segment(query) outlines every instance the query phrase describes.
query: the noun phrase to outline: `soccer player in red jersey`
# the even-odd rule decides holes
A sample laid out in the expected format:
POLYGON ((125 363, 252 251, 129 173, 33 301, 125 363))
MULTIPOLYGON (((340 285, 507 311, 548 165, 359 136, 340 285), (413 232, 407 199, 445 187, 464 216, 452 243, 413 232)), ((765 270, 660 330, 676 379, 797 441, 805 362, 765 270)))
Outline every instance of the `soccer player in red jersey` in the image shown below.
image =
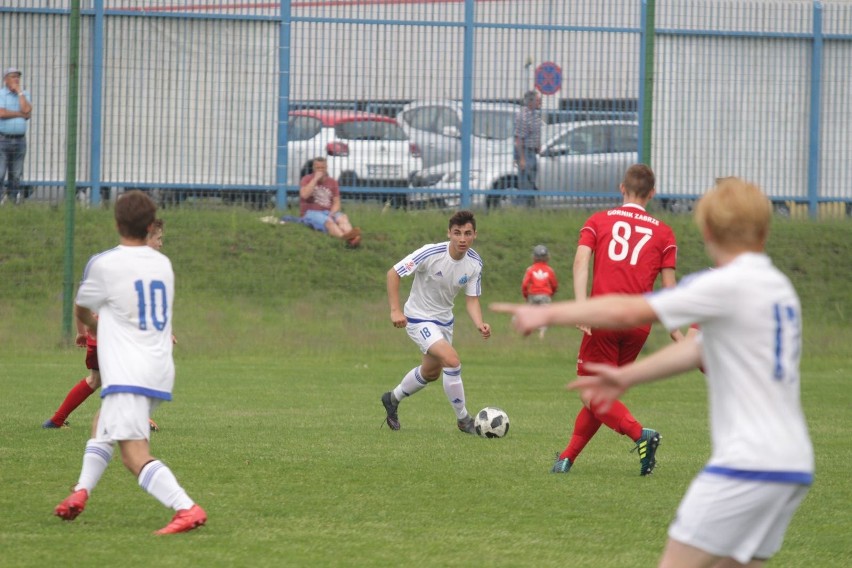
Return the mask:
MULTIPOLYGON (((674 234, 670 227, 647 213, 645 207, 655 194, 655 175, 649 166, 636 164, 629 167, 620 186, 624 202, 620 207, 598 212, 589 217, 581 230, 573 267, 575 300, 579 302, 587 300, 589 264, 593 257, 594 263, 591 296, 610 294, 639 294, 652 291, 659 274, 664 288, 676 285, 675 271, 677 248, 674 234)), ((650 475, 656 465, 655 454, 661 438, 657 431, 643 427, 620 400, 604 413, 588 400, 583 400, 584 405, 575 419, 574 431, 565 450, 558 455, 551 471, 555 473, 567 473, 583 449, 603 424, 634 441, 640 457, 640 476, 650 475)), ((578 326, 584 333, 578 357, 577 376, 587 375, 584 365, 589 362, 622 366, 635 361, 649 334, 651 325, 631 329, 619 330, 591 329, 586 326, 578 326)), ((674 340, 682 339, 680 331, 671 333, 674 340)))

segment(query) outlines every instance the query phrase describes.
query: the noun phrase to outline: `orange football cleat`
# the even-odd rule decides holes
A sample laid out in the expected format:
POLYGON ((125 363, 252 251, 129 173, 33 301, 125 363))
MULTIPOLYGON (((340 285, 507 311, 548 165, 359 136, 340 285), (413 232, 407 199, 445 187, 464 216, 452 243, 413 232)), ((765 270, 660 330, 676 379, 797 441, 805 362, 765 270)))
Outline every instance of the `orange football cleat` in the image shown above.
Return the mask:
POLYGON ((170 523, 163 528, 154 533, 159 535, 174 534, 190 531, 205 524, 207 519, 205 511, 201 507, 196 504, 189 509, 184 509, 177 512, 170 523))

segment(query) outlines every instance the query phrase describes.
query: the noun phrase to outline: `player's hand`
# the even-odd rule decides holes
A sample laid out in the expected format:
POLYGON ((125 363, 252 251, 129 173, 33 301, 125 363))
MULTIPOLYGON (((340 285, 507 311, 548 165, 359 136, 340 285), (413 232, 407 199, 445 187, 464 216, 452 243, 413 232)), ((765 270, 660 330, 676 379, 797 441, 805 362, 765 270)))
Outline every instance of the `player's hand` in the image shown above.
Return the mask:
POLYGON ((480 332, 483 339, 487 339, 490 338, 491 334, 491 328, 490 324, 486 323, 484 323, 478 328, 480 332))
POLYGON ((87 346, 87 338, 86 334, 82 334, 78 333, 76 336, 75 340, 75 344, 79 347, 83 348, 87 346))
POLYGON ((407 326, 407 319, 404 315, 401 310, 395 309, 391 311, 390 316, 393 326, 397 328, 403 328, 407 326))
POLYGON ((489 309, 498 313, 506 313, 512 315, 512 327, 519 333, 526 336, 536 330, 549 324, 547 320, 545 311, 539 305, 500 303, 494 303, 489 305, 489 309))
POLYGON ((621 397, 628 387, 620 380, 620 368, 614 366, 597 363, 584 363, 584 370, 595 374, 581 377, 565 386, 569 390, 579 391, 581 398, 596 406, 596 410, 604 413, 609 411, 614 401, 621 397))
POLYGON ((579 325, 576 325, 576 328, 581 331, 586 335, 592 336, 591 327, 589 326, 581 324, 577 324, 579 325))

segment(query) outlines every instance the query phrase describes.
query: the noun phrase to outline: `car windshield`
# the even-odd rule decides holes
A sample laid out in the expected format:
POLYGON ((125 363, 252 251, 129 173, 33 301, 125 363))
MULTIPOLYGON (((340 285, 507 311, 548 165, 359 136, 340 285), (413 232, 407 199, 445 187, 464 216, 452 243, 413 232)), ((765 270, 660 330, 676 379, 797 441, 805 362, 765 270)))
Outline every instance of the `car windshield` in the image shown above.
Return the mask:
POLYGON ((335 127, 335 133, 338 138, 352 140, 380 140, 389 141, 408 140, 404 130, 394 122, 373 120, 355 120, 338 123, 335 127))
POLYGON ((497 140, 504 140, 513 137, 515 125, 515 114, 507 111, 485 110, 475 110, 473 113, 473 135, 481 138, 497 140))

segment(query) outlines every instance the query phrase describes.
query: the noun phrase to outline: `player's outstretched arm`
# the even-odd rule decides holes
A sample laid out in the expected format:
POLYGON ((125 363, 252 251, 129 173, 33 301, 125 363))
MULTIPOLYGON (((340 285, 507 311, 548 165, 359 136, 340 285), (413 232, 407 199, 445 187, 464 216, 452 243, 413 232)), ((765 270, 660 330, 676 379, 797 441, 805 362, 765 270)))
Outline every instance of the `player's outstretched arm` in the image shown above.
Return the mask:
POLYGON ((583 324, 595 328, 624 329, 652 323, 658 321, 655 313, 642 295, 607 295, 580 302, 558 302, 547 305, 537 305, 497 303, 489 305, 492 311, 511 314, 513 318, 513 326, 519 333, 526 335, 543 326, 573 326, 583 324))

